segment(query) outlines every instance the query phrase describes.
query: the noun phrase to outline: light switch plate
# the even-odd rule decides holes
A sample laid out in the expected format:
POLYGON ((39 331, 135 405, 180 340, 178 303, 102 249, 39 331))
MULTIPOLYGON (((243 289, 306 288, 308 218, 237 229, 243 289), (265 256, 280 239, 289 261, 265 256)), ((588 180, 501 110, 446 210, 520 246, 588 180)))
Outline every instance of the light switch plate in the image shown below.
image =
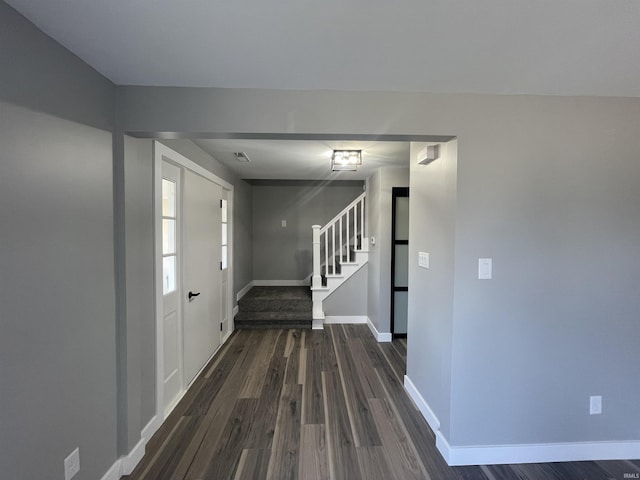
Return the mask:
POLYGON ((288 226, 287 225, 287 221, 286 220, 282 220, 281 222, 281 226, 284 227, 288 226))
POLYGON ((428 269, 430 268, 429 263, 429 253, 425 252, 418 252, 418 266, 423 268, 428 269))
POLYGON ((479 258, 478 263, 478 279, 492 279, 492 258, 479 258))

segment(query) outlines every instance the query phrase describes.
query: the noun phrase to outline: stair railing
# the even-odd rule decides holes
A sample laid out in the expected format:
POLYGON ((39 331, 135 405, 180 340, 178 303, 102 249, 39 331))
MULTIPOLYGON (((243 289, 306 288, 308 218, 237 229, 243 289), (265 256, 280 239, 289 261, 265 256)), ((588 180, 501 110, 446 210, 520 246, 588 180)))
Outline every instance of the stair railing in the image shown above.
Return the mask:
POLYGON ((322 288, 322 276, 330 277, 339 275, 339 268, 346 254, 346 262, 352 262, 351 250, 360 251, 364 249, 365 229, 365 204, 366 192, 364 192, 324 226, 313 225, 313 266, 312 289, 322 288))

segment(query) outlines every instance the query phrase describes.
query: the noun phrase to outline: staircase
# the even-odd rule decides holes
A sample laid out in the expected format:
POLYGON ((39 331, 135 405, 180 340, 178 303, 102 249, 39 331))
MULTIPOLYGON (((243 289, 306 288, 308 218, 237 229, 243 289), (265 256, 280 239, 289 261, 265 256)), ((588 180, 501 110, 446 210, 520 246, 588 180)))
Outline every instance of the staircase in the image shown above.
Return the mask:
POLYGON ((313 256, 312 297, 313 305, 312 312, 314 329, 323 328, 324 313, 323 302, 330 294, 350 277, 368 261, 368 240, 365 234, 365 203, 366 193, 363 193, 324 226, 313 225, 313 256))
POLYGON ((239 310, 234 319, 235 329, 256 329, 283 328, 310 329, 312 325, 312 300, 308 287, 278 287, 254 286, 238 303, 239 310))

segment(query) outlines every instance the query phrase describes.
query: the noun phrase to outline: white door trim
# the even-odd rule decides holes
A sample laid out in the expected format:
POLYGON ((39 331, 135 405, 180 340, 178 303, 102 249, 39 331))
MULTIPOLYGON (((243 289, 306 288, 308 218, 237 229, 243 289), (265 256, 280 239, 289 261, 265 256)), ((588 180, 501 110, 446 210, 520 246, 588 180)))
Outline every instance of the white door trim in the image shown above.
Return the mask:
MULTIPOLYGON (((162 423, 169 412, 165 412, 164 405, 164 390, 163 382, 164 360, 163 352, 164 338, 162 315, 163 310, 162 277, 162 222, 161 218, 162 210, 162 165, 163 159, 192 171, 217 184, 227 191, 228 209, 228 265, 227 300, 228 318, 232 319, 233 297, 233 232, 234 228, 233 215, 234 204, 233 199, 234 189, 233 185, 163 144, 154 140, 153 145, 153 203, 154 259, 155 268, 154 277, 156 336, 156 413, 162 423)), ((232 322, 229 322, 230 331, 224 332, 223 343, 232 331, 232 322)))

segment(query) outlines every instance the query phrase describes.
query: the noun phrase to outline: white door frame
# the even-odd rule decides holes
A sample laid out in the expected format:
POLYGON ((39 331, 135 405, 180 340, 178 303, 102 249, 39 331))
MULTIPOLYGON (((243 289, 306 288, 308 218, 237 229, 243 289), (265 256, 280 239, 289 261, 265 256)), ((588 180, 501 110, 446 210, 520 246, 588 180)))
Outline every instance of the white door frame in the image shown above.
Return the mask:
MULTIPOLYGON (((167 161, 192 171, 221 186, 227 191, 228 211, 228 255, 227 310, 228 319, 232 319, 233 279, 233 185, 217 176, 189 159, 154 139, 153 144, 153 192, 154 206, 153 210, 154 246, 154 263, 155 267, 154 276, 156 335, 156 414, 161 423, 169 413, 164 407, 164 387, 163 383, 164 361, 164 337, 162 311, 163 313, 162 265, 162 162, 167 161)), ((224 332, 222 343, 227 339, 231 331, 224 332)), ((230 330, 233 324, 230 320, 228 324, 230 330)), ((184 388, 183 395, 187 390, 189 385, 184 388)))

